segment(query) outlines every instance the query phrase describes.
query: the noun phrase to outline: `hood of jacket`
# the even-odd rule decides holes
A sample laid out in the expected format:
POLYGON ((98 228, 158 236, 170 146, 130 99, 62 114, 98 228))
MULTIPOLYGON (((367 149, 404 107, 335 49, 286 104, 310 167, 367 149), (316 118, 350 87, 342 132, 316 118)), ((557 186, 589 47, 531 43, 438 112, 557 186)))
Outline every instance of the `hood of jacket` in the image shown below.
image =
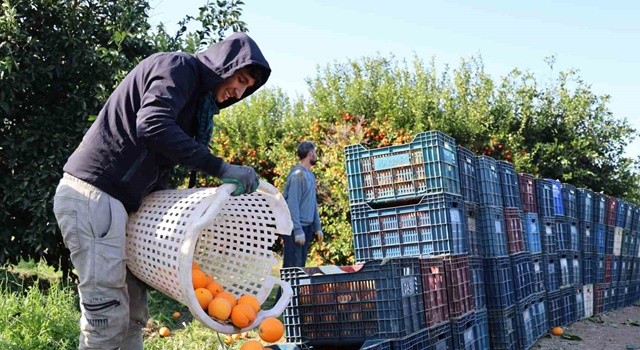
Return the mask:
MULTIPOLYGON (((246 33, 235 33, 226 39, 211 46, 206 50, 195 55, 198 60, 202 65, 204 70, 204 79, 201 80, 201 89, 204 91, 211 91, 226 78, 230 77, 238 70, 249 65, 253 65, 262 70, 262 79, 252 86, 246 89, 240 100, 246 98, 263 85, 265 84, 270 75, 271 71, 268 63, 257 44, 246 33)), ((230 98, 223 102, 216 104, 219 109, 225 108, 239 101, 237 98, 230 98)))

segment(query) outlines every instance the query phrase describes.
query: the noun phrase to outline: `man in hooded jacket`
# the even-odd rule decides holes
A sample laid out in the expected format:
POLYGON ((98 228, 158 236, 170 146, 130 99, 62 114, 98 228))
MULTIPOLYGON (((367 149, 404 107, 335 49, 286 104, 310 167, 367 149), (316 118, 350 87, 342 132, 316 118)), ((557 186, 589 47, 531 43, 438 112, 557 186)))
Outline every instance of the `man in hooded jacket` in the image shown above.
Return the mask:
POLYGON ((138 209, 144 196, 152 191, 163 188, 162 180, 170 169, 180 164, 237 185, 234 196, 256 191, 258 178, 253 168, 229 164, 209 152, 214 114, 250 95, 265 83, 271 71, 257 44, 245 33, 236 33, 196 55, 184 53, 157 53, 145 59, 129 73, 110 96, 96 119, 64 166, 64 174, 54 196, 54 212, 79 279, 78 289, 81 309, 79 349, 143 349, 142 330, 148 318, 146 287, 126 269, 125 236, 128 214, 138 209))

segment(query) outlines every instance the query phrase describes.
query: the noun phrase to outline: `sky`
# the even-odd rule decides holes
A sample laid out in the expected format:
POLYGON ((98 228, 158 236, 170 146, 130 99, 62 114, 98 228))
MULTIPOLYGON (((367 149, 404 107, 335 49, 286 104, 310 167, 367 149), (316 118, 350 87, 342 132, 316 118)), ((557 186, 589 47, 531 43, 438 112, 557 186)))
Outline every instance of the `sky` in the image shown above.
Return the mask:
MULTIPOLYGON (((417 56, 427 61, 434 58, 438 66, 457 67, 461 59, 481 55, 487 73, 497 80, 515 68, 531 71, 542 79, 553 78, 560 70, 575 69, 596 95, 611 95, 609 107, 616 117, 627 119, 640 132, 640 108, 636 102, 640 99, 640 1, 592 1, 588 0, 560 1, 472 1, 452 0, 448 1, 308 0, 244 0, 242 20, 247 23, 248 33, 260 46, 272 69, 272 74, 266 86, 280 87, 291 97, 307 94, 306 78, 314 77, 318 66, 378 55, 388 57, 392 53, 399 61, 417 56), (544 57, 555 56, 554 73, 550 73, 544 57)), ((151 0, 150 23, 155 24, 163 22, 172 34, 177 28, 177 22, 187 14, 195 16, 207 0, 151 0)), ((626 150, 627 156, 640 157, 640 139, 636 139, 626 150)))

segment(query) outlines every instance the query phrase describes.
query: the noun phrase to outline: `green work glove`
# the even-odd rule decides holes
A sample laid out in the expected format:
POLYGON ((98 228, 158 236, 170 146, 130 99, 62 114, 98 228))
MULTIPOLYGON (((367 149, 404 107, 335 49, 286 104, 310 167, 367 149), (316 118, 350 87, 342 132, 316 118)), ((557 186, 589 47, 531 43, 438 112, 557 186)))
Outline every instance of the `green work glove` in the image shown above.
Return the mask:
POLYGON ((236 188, 231 195, 236 196, 243 194, 249 194, 254 192, 257 190, 259 183, 259 179, 254 169, 249 166, 242 166, 230 164, 223 162, 221 165, 219 175, 220 180, 224 183, 231 183, 236 185, 236 188))

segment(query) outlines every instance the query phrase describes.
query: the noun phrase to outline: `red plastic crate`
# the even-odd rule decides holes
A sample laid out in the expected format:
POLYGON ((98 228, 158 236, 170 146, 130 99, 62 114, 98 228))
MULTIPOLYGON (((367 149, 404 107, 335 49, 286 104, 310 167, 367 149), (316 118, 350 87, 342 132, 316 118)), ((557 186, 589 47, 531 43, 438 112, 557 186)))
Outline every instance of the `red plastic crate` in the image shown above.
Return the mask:
POLYGON ((534 178, 532 175, 524 173, 519 173, 518 177, 520 189, 520 193, 523 210, 526 212, 538 213, 536 194, 535 183, 534 178))
POLYGON ((448 305, 447 288, 445 274, 444 262, 442 257, 420 259, 422 280, 425 311, 427 328, 435 326, 448 321, 449 320, 448 305))
POLYGON ((455 255, 443 257, 448 298, 449 314, 450 318, 456 318, 461 317, 473 311, 474 311, 473 292, 469 264, 469 257, 466 255, 455 255))
POLYGON ((520 210, 516 208, 504 208, 504 216, 506 233, 507 241, 507 251, 509 255, 513 255, 525 251, 525 247, 524 234, 522 224, 522 218, 520 210))
POLYGON ((606 212, 605 214, 606 224, 610 226, 615 226, 616 224, 617 199, 613 197, 605 195, 606 199, 606 212))

